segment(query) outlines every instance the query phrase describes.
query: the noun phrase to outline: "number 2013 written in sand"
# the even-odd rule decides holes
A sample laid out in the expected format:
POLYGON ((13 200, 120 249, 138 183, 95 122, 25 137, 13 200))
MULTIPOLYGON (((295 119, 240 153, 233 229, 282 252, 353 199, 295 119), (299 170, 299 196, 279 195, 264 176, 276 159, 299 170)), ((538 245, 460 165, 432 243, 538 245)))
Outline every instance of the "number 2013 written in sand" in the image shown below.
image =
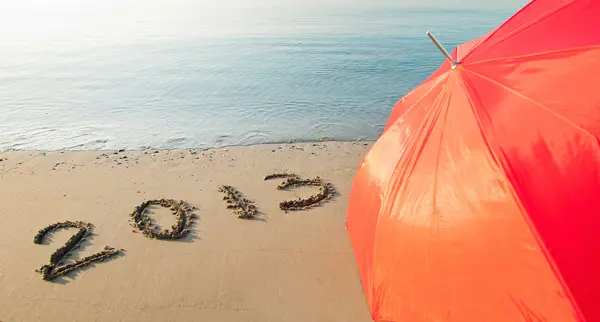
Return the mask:
MULTIPOLYGON (((145 201, 134 209, 129 215, 131 224, 134 228, 133 232, 141 232, 144 237, 161 240, 175 240, 183 238, 188 234, 196 216, 193 212, 196 208, 184 201, 178 201, 171 199, 157 199, 145 201), (169 229, 159 229, 149 215, 152 206, 168 207, 176 218, 176 223, 169 229)), ((93 263, 108 260, 123 255, 124 250, 106 246, 101 251, 72 262, 68 264, 62 264, 75 251, 80 248, 84 242, 92 237, 93 225, 82 221, 66 221, 52 224, 40 230, 34 238, 34 244, 43 244, 45 237, 56 230, 74 228, 78 230, 65 244, 50 255, 49 263, 41 266, 37 271, 41 275, 43 280, 51 281, 70 272, 83 268, 93 263)), ((307 179, 294 174, 286 173, 275 173, 265 177, 264 180, 281 179, 286 179, 276 187, 280 190, 285 190, 297 187, 306 186, 318 187, 318 192, 308 198, 282 201, 278 204, 282 211, 293 211, 310 209, 330 200, 336 193, 335 189, 332 184, 324 182, 321 178, 307 179)), ((229 185, 223 185, 218 188, 224 195, 223 199, 228 209, 232 209, 234 214, 241 219, 256 220, 260 213, 254 203, 242 195, 240 191, 229 185)))

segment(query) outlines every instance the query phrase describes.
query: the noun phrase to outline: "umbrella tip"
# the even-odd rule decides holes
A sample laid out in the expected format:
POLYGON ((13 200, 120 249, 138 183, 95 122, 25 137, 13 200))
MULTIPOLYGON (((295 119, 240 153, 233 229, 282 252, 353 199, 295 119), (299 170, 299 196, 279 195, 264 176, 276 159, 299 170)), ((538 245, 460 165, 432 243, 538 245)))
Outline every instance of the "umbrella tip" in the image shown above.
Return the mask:
POLYGON ((437 47, 442 53, 449 61, 451 64, 453 69, 455 68, 458 63, 453 60, 450 55, 447 51, 437 39, 433 35, 430 31, 426 31, 426 33, 431 40, 437 47))

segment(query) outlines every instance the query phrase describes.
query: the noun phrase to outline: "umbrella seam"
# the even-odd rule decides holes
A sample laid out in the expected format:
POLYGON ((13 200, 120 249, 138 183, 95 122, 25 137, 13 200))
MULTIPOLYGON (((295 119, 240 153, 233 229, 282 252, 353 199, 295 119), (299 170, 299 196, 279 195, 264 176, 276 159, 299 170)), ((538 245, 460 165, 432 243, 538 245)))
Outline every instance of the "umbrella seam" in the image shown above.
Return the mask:
MULTIPOLYGON (((441 148, 441 143, 443 139, 444 129, 446 125, 447 117, 450 103, 451 93, 444 93, 443 91, 438 94, 438 98, 436 98, 436 102, 438 101, 446 106, 436 110, 432 110, 430 118, 432 119, 431 123, 428 127, 427 131, 430 135, 435 128, 438 123, 439 117, 443 110, 444 117, 442 120, 442 130, 440 134, 440 143, 438 146, 438 158, 437 158, 433 192, 434 202, 432 213, 436 212, 435 211, 435 198, 437 191, 436 191, 439 160, 439 152, 441 148), (441 98, 439 97, 441 94, 441 98)), ((390 273, 395 267, 400 259, 396 256, 389 268, 385 279, 389 279, 390 273)), ((431 136, 427 135, 424 141, 419 150, 419 155, 420 155, 429 141, 431 136)), ((418 162, 416 160, 410 172, 412 173, 418 162)), ((415 216, 412 221, 411 226, 415 226, 414 225, 415 216)), ((413 154, 417 147, 416 144, 413 148, 413 154)))
MULTIPOLYGON (((509 33, 499 39, 493 44, 485 49, 482 53, 491 49, 523 31, 536 24, 547 18, 552 16, 560 11, 565 8, 573 4, 576 0, 572 0, 571 2, 564 4, 552 11, 548 11, 543 14, 536 20, 523 25, 509 33)), ((485 40, 486 42, 489 38, 485 40)), ((480 44, 484 42, 482 41, 480 44)))
MULTIPOLYGON (((483 129, 481 118, 477 112, 475 105, 468 89, 472 88, 467 79, 463 78, 461 84, 467 95, 468 101, 478 124, 482 137, 485 142, 487 148, 490 153, 508 181, 513 199, 517 205, 521 210, 521 216, 527 225, 543 255, 549 264, 552 271, 565 292, 568 299, 577 316, 580 321, 586 321, 580 309, 555 262, 550 255, 548 250, 538 231, 528 217, 527 212, 524 206, 521 202, 520 195, 515 188, 511 178, 514 178, 512 168, 507 159, 505 154, 500 146, 495 147, 500 151, 501 156, 497 154, 492 147, 493 140, 489 140, 483 129)), ((491 136, 495 136, 490 118, 486 111, 483 111, 491 127, 491 136)), ((484 105, 480 103, 479 105, 484 105)), ((476 97, 477 95, 475 90, 476 97)))
MULTIPOLYGON (((400 118, 405 115, 411 110, 420 102, 435 88, 439 85, 439 83, 443 81, 443 78, 448 76, 448 70, 437 77, 423 83, 419 85, 414 88, 408 93, 401 97, 396 103, 396 105, 402 101, 402 100, 410 95, 420 88, 432 82, 436 82, 427 92, 423 94, 421 98, 419 99, 414 103, 407 109, 405 110, 403 114, 399 115, 398 118, 400 118)), ((392 124, 389 124, 384 130, 382 134, 386 132, 392 124)))
POLYGON ((471 73, 496 85, 507 90, 516 95, 529 101, 542 110, 548 113, 565 122, 575 128, 581 131, 595 139, 598 138, 593 134, 584 128, 578 125, 569 119, 554 111, 539 102, 528 96, 523 94, 516 90, 491 78, 484 75, 471 70, 464 69, 466 72, 471 73))
MULTIPOLYGON (((429 81, 437 82, 420 98, 407 109, 403 114, 399 115, 398 119, 405 116, 409 113, 426 97, 447 77, 448 73, 446 72, 435 78, 429 81)), ((367 291, 374 296, 375 290, 373 275, 373 271, 369 270, 367 273, 368 283, 371 289, 367 291)), ((379 217, 378 215, 373 232, 373 240, 371 261, 374 261, 375 253, 376 234, 374 233, 377 231, 379 224, 379 217)), ((416 86, 415 90, 423 86, 429 82, 416 86)), ((373 307, 375 312, 379 311, 378 307, 373 307)), ((381 213, 381 208, 385 205, 380 205, 380 209, 378 213, 381 213)), ((384 135, 387 130, 386 130, 380 135, 384 135)), ((376 303, 372 303, 373 306, 377 305, 376 303)), ((410 93, 404 96, 404 97, 408 96, 410 93)), ((390 177, 393 173, 393 170, 390 175, 390 177)), ((408 153, 413 153, 409 151, 408 153)), ((372 197, 375 198, 375 196, 372 197)))
MULTIPOLYGON (((576 0, 571 0, 570 2, 566 3, 552 11, 547 11, 540 16, 535 20, 523 25, 509 33, 499 39, 492 45, 486 48, 482 52, 488 51, 493 48, 497 45, 514 36, 545 19, 560 11, 566 7, 572 5, 576 0)), ((520 14, 528 7, 536 1, 531 1, 527 6, 523 8, 495 30, 485 39, 480 42, 470 51, 462 58, 463 63, 480 45, 485 43, 491 39, 496 33, 516 17, 520 14)))
POLYGON ((512 16, 501 24, 499 26, 489 33, 485 39, 483 39, 469 50, 462 58, 461 63, 473 52, 483 43, 489 39, 493 36, 504 26, 513 20, 514 18, 536 2, 536 0, 533 0, 519 10, 512 16))
MULTIPOLYGON (((444 78, 448 77, 449 74, 450 73, 446 72, 436 78, 431 80, 432 81, 436 80, 437 83, 432 86, 427 92, 423 94, 421 98, 411 105, 403 114, 399 115, 397 119, 401 118, 402 117, 408 113, 427 96, 428 96, 431 91, 438 86, 445 80, 444 78)), ((415 90, 423 86, 424 85, 430 83, 428 82, 426 83, 421 85, 412 90, 411 93, 415 90)), ((404 96, 405 98, 408 94, 404 96)))
MULTIPOLYGON (((419 127, 416 135, 416 139, 423 136, 423 132, 430 132, 431 128, 435 126, 437 113, 436 108, 432 108, 419 127), (427 125, 428 121, 432 124, 427 125)), ((422 144, 414 144, 410 150, 408 155, 410 160, 414 154, 420 155, 428 141, 428 136, 426 136, 422 144)), ((408 176, 409 179, 412 172, 413 173, 415 167, 418 162, 418 156, 410 169, 404 169, 400 175, 394 175, 398 166, 393 170, 391 181, 395 178, 408 176)), ((393 209, 395 202, 393 201, 389 201, 384 205, 386 210, 383 212, 389 213, 389 208, 393 209)), ((386 274, 385 279, 389 278, 390 274, 389 272, 394 268, 399 259, 396 257, 386 274)), ((392 191, 399 187, 402 188, 403 182, 396 180, 392 185, 392 191)), ((379 219, 375 230, 375 234, 379 225, 379 219)), ((414 226, 414 216, 411 225, 411 227, 414 226)), ((438 102, 441 91, 436 98, 438 102)), ((396 195, 403 195, 403 192, 400 192, 396 195)), ((381 292, 377 292, 377 294, 381 294, 381 292)))
MULTIPOLYGON (((390 209, 393 203, 392 201, 388 201, 383 203, 379 210, 375 227, 374 232, 374 236, 378 235, 377 234, 381 216, 380 215, 384 209, 390 209)), ((429 114, 418 127, 419 136, 423 131, 426 125, 427 121, 431 119, 431 114, 435 114, 435 108, 428 113, 429 114)), ((376 290, 376 286, 374 282, 373 271, 371 271, 369 278, 371 282, 372 295, 379 294, 376 290)), ((373 246, 373 255, 371 259, 374 263, 375 259, 375 253, 376 249, 377 241, 376 237, 374 237, 373 246)), ((374 302, 373 304, 376 308, 376 312, 380 314, 379 309, 380 305, 376 302, 380 300, 378 298, 374 298, 374 302)), ((393 181, 393 177, 399 177, 394 175, 400 165, 399 162, 392 172, 390 181, 393 181)), ((447 77, 439 81, 427 94, 431 92, 435 87, 440 86, 443 81, 447 81, 447 77)), ((409 154, 414 154, 417 149, 417 145, 415 143, 410 150, 409 154)), ((439 101, 440 97, 443 93, 441 90, 437 96, 435 102, 439 101)), ((419 103, 417 102, 409 109, 411 110, 419 103)), ((397 184, 392 184, 392 187, 397 186, 397 184)), ((425 95, 418 101, 420 101, 427 95, 425 95)), ((402 173, 405 173, 409 170, 407 169, 402 173)), ((435 123, 435 118, 432 122, 435 123)), ((425 142, 428 140, 426 137, 425 142)), ((423 143, 423 146, 427 143, 423 143)), ((414 170, 414 164, 412 168, 414 170)), ((447 75, 448 73, 443 74, 447 75)))
POLYGON ((450 106, 450 102, 452 98, 452 93, 450 92, 448 96, 444 113, 444 117, 442 121, 442 127, 437 151, 435 171, 434 178, 433 205, 432 210, 434 213, 437 206, 437 189, 439 169, 441 149, 442 149, 442 143, 444 138, 445 130, 447 122, 448 113, 450 106))
POLYGON ((589 45, 569 48, 556 50, 547 51, 535 53, 527 54, 496 58, 489 59, 472 62, 467 63, 463 63, 462 66, 469 66, 498 61, 505 61, 526 58, 530 58, 560 53, 564 53, 573 51, 592 50, 596 49, 600 49, 600 45, 594 44, 596 45, 589 45))

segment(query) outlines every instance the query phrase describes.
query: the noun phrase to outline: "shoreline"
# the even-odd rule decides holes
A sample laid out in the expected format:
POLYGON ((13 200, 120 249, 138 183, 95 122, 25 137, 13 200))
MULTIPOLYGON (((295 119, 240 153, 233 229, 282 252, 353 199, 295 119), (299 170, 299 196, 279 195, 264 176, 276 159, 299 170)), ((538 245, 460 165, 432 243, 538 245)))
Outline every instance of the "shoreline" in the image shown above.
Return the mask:
MULTIPOLYGON (((371 321, 345 225, 348 196, 356 169, 373 142, 329 142, 281 143, 217 148, 133 151, 71 151, 35 152, 17 151, 0 153, 0 226, 8 228, 0 236, 0 284, 5 292, 0 292, 0 319, 8 321, 60 321, 67 314, 72 320, 121 321, 326 321, 338 320, 362 322, 371 321), (162 198, 186 201, 195 208, 189 234, 179 240, 159 240, 149 238, 132 227, 129 214, 144 201, 162 198), (38 245, 32 241, 38 231, 52 223, 82 221, 93 225, 93 232, 65 264, 93 256, 107 246, 123 252, 117 256, 73 271, 52 281, 44 281, 36 270, 75 233, 74 228, 51 233, 50 240, 38 245), (313 208, 297 211, 280 210, 280 202, 313 196, 319 189, 315 187, 276 189, 285 179, 264 180, 268 174, 290 171, 304 178, 319 178, 335 187, 336 195, 313 208), (256 205, 259 213, 254 220, 240 219, 227 206, 219 189, 221 185, 231 185, 256 205)), ((179 221, 167 209, 154 205, 150 217, 163 231, 179 221)))
POLYGON ((63 149, 47 150, 14 149, 0 150, 0 153, 24 152, 37 153, 64 152, 111 152, 124 150, 122 152, 140 152, 156 150, 161 151, 195 150, 204 150, 241 147, 249 147, 265 145, 290 144, 328 143, 333 143, 337 142, 346 143, 372 143, 376 142, 378 138, 374 139, 364 139, 348 140, 336 139, 318 140, 320 139, 312 140, 305 140, 297 139, 299 140, 280 141, 245 144, 236 144, 216 146, 206 147, 185 147, 163 148, 144 147, 136 149, 129 149, 125 148, 117 149, 87 149, 83 150, 62 148, 63 149))

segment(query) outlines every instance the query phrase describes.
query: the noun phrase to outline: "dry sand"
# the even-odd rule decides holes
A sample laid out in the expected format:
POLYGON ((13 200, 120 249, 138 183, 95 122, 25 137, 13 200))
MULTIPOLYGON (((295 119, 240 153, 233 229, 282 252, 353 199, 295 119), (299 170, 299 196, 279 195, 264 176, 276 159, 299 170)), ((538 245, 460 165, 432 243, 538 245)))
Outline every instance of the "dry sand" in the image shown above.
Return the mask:
MULTIPOLYGON (((299 321, 371 321, 361 287, 355 262, 345 228, 345 214, 349 191, 356 168, 371 143, 328 142, 324 143, 280 144, 205 150, 193 150, 130 152, 49 152, 0 152, 0 317, 0 321, 299 321), (44 281, 35 270, 48 262, 50 254, 64 243, 76 230, 63 230, 52 235, 49 243, 37 246, 32 240, 38 230, 52 223, 67 220, 80 220, 94 224, 94 236, 86 240, 79 251, 74 252, 74 260, 102 250, 105 245, 125 249, 124 255, 71 273, 52 282, 44 281), (128 214, 145 199, 170 198, 187 201, 198 208, 198 216, 191 235, 180 241, 163 241, 150 239, 132 231, 128 214), (264 176, 275 171, 290 171, 306 177, 318 176, 335 185, 340 196, 319 207, 306 211, 285 213, 278 208, 278 201, 314 194, 315 189, 303 188, 281 191, 275 188, 282 180, 264 181, 264 176), (231 184, 255 202, 262 212, 261 220, 242 220, 231 214, 217 189, 222 184, 231 184)), ((155 213, 159 225, 168 227, 176 221, 167 210, 155 213)))

